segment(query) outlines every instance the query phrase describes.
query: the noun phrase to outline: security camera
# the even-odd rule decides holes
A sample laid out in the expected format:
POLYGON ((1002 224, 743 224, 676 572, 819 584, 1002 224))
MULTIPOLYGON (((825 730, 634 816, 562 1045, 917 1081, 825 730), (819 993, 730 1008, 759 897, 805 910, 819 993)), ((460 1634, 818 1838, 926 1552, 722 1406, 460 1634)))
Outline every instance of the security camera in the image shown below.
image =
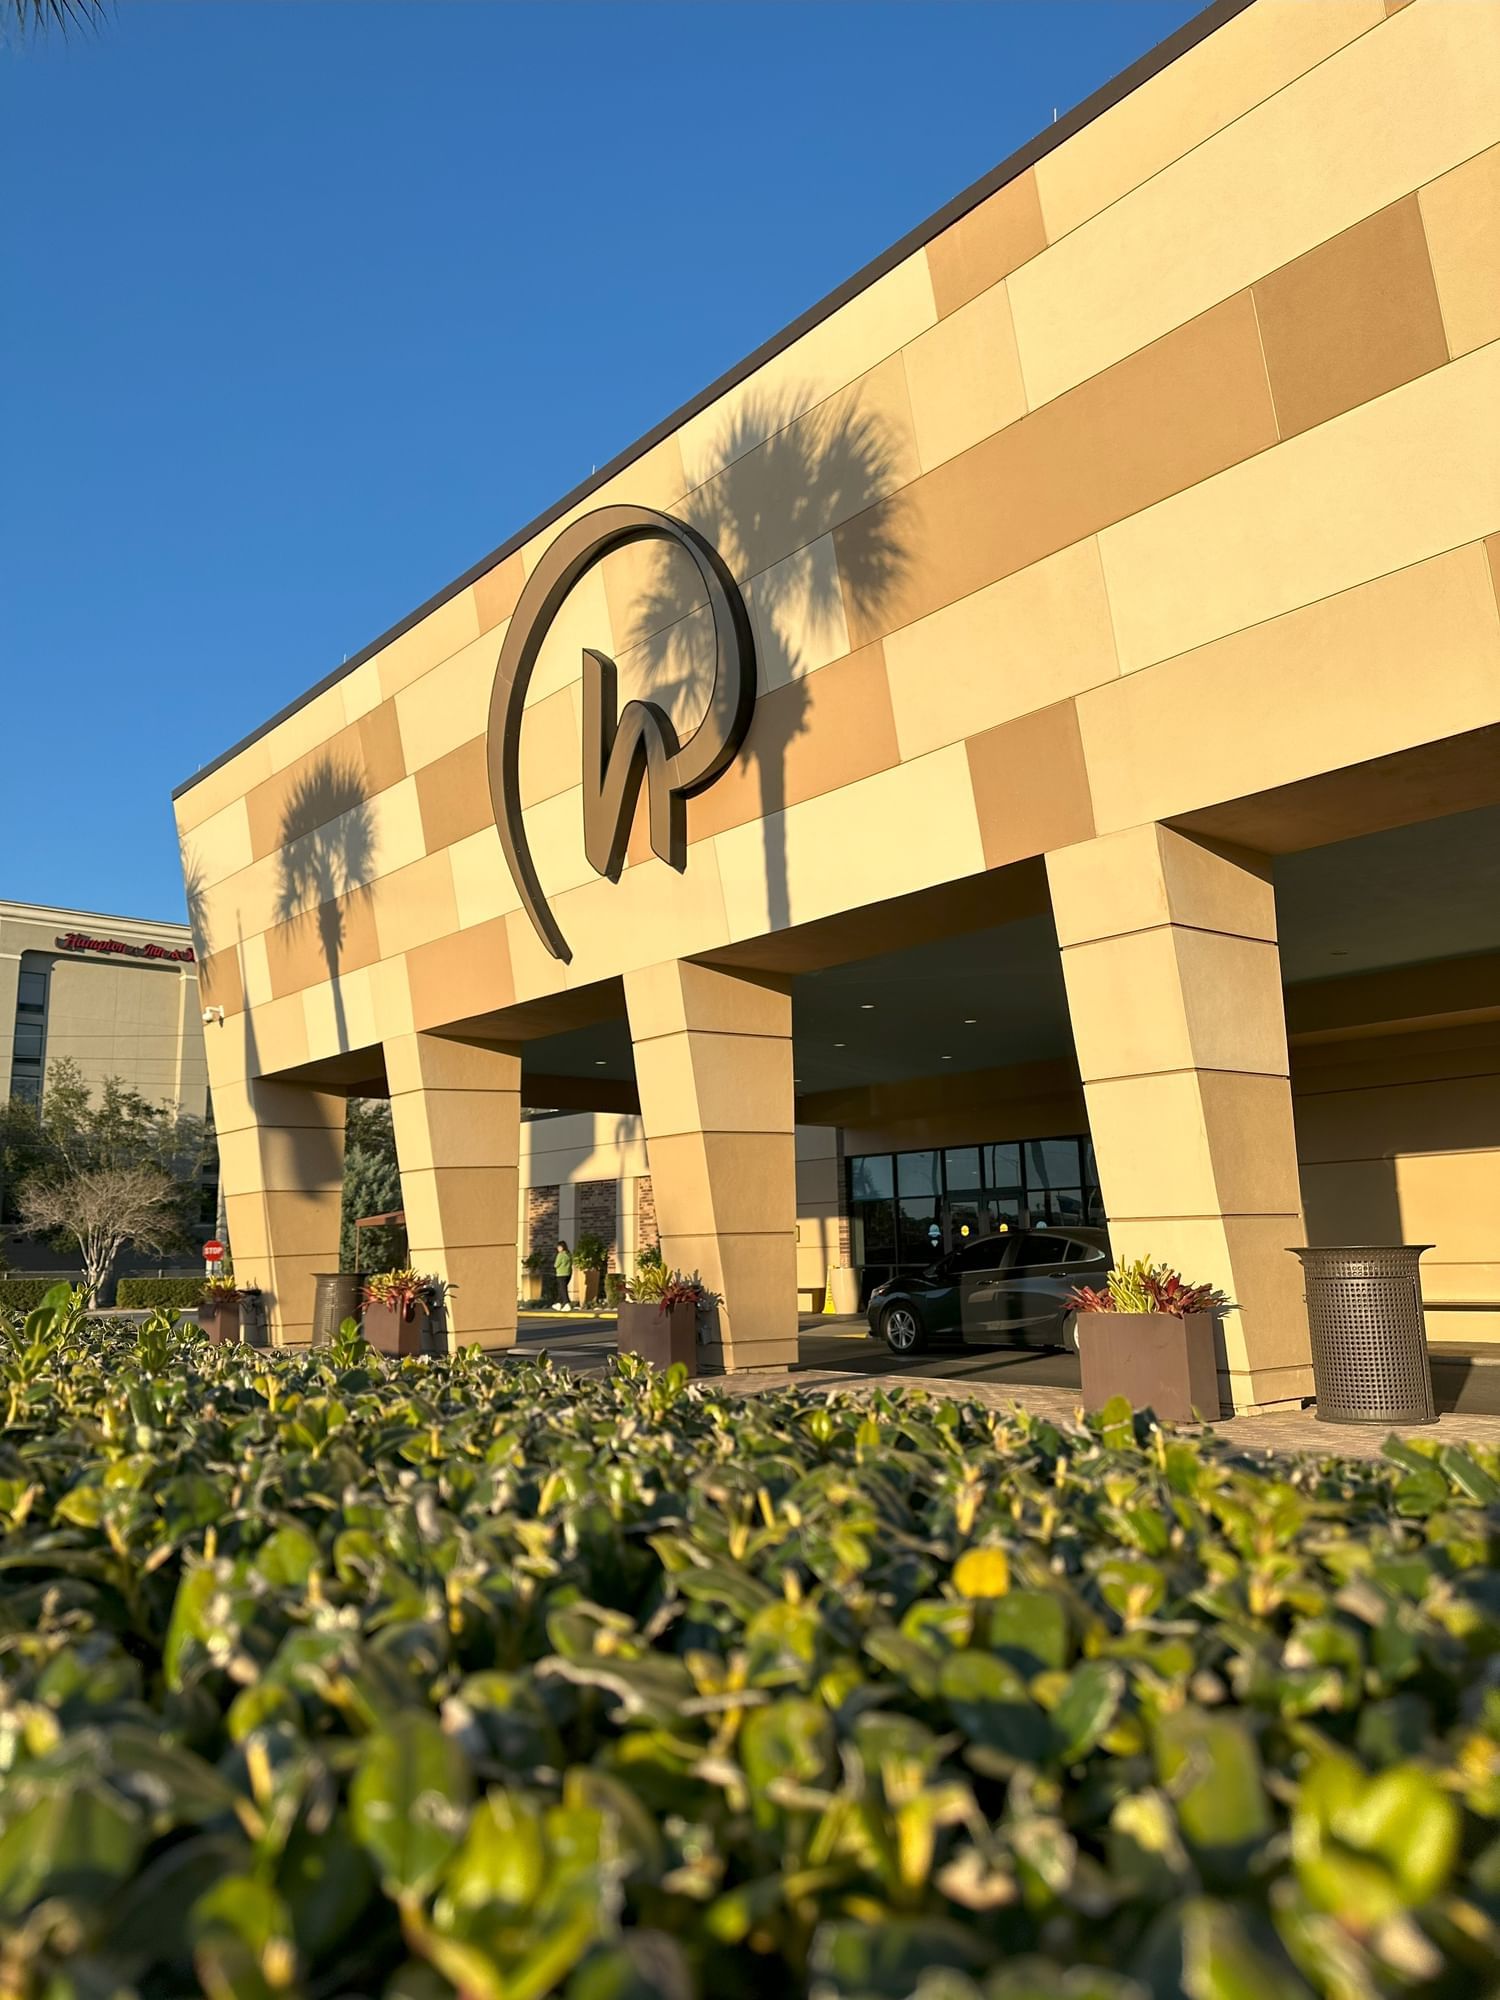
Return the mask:
POLYGON ((223 1024, 225 1017, 225 1009, 221 1006, 211 1006, 204 1009, 202 1013, 202 1020, 205 1025, 214 1023, 223 1024))

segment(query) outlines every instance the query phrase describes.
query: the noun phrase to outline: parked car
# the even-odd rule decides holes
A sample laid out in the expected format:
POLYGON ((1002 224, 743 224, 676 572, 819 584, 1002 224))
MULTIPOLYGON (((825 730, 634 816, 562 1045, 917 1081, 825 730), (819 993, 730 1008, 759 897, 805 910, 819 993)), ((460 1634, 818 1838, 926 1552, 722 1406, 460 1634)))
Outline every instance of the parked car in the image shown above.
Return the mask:
POLYGON ((1019 1229, 963 1244, 918 1275, 901 1274, 874 1288, 867 1303, 870 1328, 898 1356, 917 1352, 930 1342, 948 1338, 969 1344, 1047 1348, 1066 1345, 1067 1298, 1077 1284, 1096 1284, 1109 1267, 1110 1253, 1105 1230, 1081 1226, 1064 1229, 1019 1229))

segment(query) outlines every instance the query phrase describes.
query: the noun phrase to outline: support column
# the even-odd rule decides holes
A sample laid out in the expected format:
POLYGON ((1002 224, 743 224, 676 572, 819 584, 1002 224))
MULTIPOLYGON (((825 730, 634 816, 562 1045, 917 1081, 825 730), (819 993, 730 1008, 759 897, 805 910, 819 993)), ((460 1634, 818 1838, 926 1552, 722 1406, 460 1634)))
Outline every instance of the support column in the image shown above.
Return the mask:
POLYGON ((716 1341, 700 1352, 700 1367, 727 1370, 787 1366, 797 1359, 796 1216, 791 1008, 789 994, 751 977, 679 960, 625 975, 625 991, 661 1248, 668 1266, 698 1272, 723 1298, 716 1341))
POLYGON ((232 1272, 240 1286, 259 1286, 265 1295, 270 1336, 274 1346, 301 1345, 311 1342, 316 1274, 338 1271, 346 1103, 343 1098, 295 1084, 251 1079, 215 1087, 212 1100, 232 1272))
POLYGON ((517 1328, 520 1092, 521 1068, 519 1051, 475 1046, 420 1033, 385 1042, 385 1057, 411 1264, 422 1273, 442 1276, 455 1288, 447 1306, 451 1342, 503 1349, 514 1344, 517 1328))
POLYGON ((1148 825, 1048 854, 1047 867, 1073 1031, 1114 1254, 1125 1261, 1144 1255, 1177 1266, 1188 1279, 1215 1283, 1234 1303, 1222 1322, 1221 1387, 1236 1410, 1285 1402, 1312 1393, 1308 1337, 1300 1269, 1287 1247, 1304 1242, 1273 889, 1266 857, 1211 846, 1163 826, 1148 825))

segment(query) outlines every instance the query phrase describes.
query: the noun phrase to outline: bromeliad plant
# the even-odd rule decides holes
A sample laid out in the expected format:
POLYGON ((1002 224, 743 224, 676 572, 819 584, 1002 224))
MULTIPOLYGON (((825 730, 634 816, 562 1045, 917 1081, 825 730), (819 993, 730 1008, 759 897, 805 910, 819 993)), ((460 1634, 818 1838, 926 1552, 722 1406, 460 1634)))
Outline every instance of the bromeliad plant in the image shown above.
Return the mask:
POLYGON ((791 1389, 739 1396, 628 1361, 595 1378, 481 1354, 383 1361, 347 1322, 334 1346, 282 1352, 209 1346, 162 1315, 149 1340, 99 1323, 65 1325, 66 1296, 0 1345, 0 1990, 8 2000, 377 1994, 385 2000, 781 2000, 1463 2000, 1495 1990, 1500 1945, 1500 1451, 1423 1438, 1371 1463, 1319 1457, 1265 1462, 1153 1427, 1118 1405, 1075 1427, 891 1388, 841 1398, 791 1389))
POLYGON ((202 1282, 200 1297, 200 1307, 211 1310, 237 1303, 243 1295, 231 1273, 204 1278, 202 1282))
POLYGON ((700 1319, 722 1303, 722 1295, 709 1288, 697 1272, 687 1274, 679 1270, 669 1270, 658 1254, 657 1259, 648 1263, 644 1256, 639 1260, 636 1276, 627 1284, 628 1299, 633 1303, 655 1303, 663 1315, 677 1307, 689 1305, 700 1319))
POLYGON ((1206 1284, 1190 1284, 1168 1267, 1143 1258, 1113 1267, 1104 1288, 1076 1287, 1066 1301, 1072 1310, 1083 1313, 1166 1314, 1181 1318, 1224 1311, 1230 1303, 1225 1294, 1206 1284))
POLYGON ((441 1277, 420 1274, 410 1266, 367 1276, 363 1283, 362 1306, 381 1308, 398 1313, 405 1320, 412 1320, 419 1308, 434 1316, 442 1310, 453 1287, 441 1277))

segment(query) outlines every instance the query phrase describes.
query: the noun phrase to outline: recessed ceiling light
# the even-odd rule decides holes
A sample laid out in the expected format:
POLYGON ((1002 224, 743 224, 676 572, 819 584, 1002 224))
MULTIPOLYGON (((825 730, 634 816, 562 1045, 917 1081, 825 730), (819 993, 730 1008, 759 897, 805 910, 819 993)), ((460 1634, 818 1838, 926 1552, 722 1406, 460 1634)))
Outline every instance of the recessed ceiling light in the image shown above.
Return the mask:
POLYGON ((606 1066, 607 1059, 595 1059, 595 1066, 606 1066))
POLYGON ((964 1024, 967 1025, 977 1025, 977 1017, 965 1017, 964 1024))
POLYGON ((941 1058, 945 1062, 953 1059, 951 1054, 943 1054, 941 1058))
POLYGON ((871 1011, 874 1009, 875 1003, 861 1003, 861 1011, 871 1011))
POLYGON ((846 1047, 845 1042, 835 1042, 833 1045, 835 1049, 842 1049, 846 1047))

